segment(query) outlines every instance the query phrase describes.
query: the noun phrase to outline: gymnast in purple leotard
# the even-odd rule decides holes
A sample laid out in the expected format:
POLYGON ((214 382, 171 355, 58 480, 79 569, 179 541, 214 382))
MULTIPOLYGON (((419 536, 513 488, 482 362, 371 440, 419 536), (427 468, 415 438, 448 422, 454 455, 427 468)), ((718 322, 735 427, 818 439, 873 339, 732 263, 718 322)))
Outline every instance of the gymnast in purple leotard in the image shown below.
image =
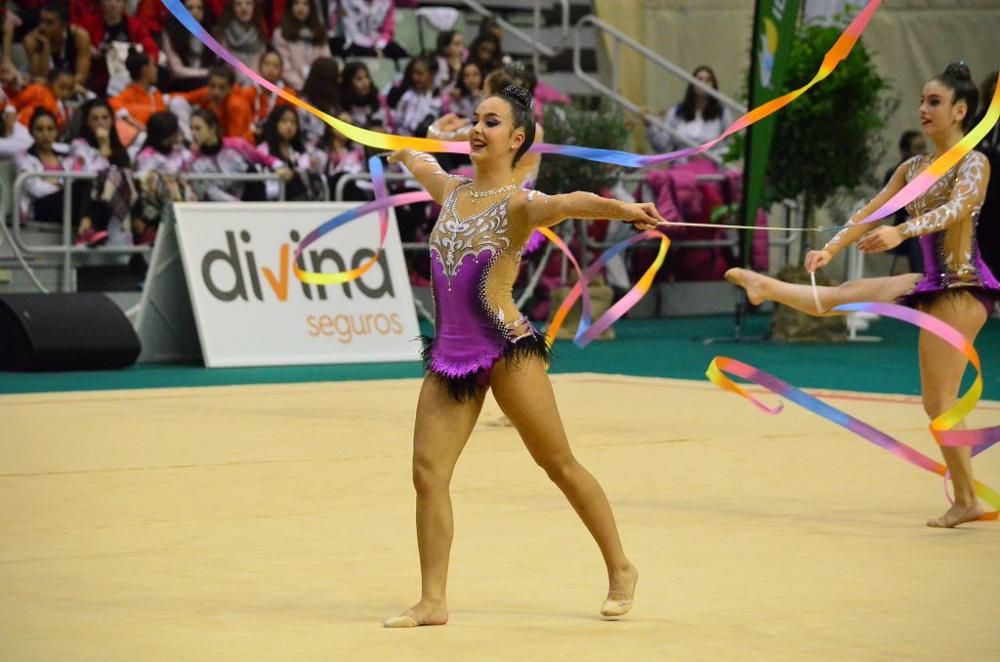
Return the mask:
MULTIPOLYGON (((751 303, 773 300, 812 314, 825 314, 837 305, 859 301, 897 302, 916 307, 956 328, 972 344, 1000 297, 1000 284, 983 259, 976 241, 976 226, 990 176, 989 161, 976 150, 967 154, 937 182, 906 207, 911 219, 898 226, 855 225, 886 203, 935 159, 959 143, 970 128, 978 103, 978 92, 964 63, 954 63, 924 86, 919 110, 922 129, 935 146, 935 157, 916 156, 900 165, 884 189, 853 216, 850 223, 821 249, 808 252, 804 264, 809 272, 827 265, 836 253, 855 242, 864 253, 889 251, 907 238, 918 237, 924 257, 924 273, 848 281, 839 286, 815 288, 783 282, 742 269, 729 270, 725 277, 746 289, 751 303)), ((918 341, 922 399, 925 411, 933 420, 955 404, 968 359, 937 336, 922 330, 918 341)), ((942 516, 928 520, 927 526, 949 528, 978 519, 984 512, 976 498, 969 447, 941 447, 956 495, 953 506, 942 516)), ((964 429, 963 421, 953 429, 964 429)))
POLYGON ((446 175, 432 156, 411 150, 396 151, 388 160, 402 163, 443 208, 430 237, 436 336, 424 339, 425 375, 418 400, 414 433, 413 476, 422 585, 420 601, 401 615, 384 621, 387 628, 445 624, 449 620, 445 593, 453 526, 449 484, 456 462, 471 433, 489 389, 522 438, 534 460, 561 489, 596 540, 605 562, 610 588, 600 613, 607 617, 619 617, 631 609, 638 572, 625 556, 608 500, 598 482, 573 456, 561 422, 547 372, 546 340, 518 310, 511 294, 523 247, 535 229, 554 225, 568 218, 610 219, 633 222, 638 229, 652 229, 663 220, 652 204, 628 204, 585 192, 549 196, 520 189, 515 183, 514 166, 532 143, 535 125, 529 93, 512 85, 479 103, 469 137, 476 177, 469 179, 446 175))

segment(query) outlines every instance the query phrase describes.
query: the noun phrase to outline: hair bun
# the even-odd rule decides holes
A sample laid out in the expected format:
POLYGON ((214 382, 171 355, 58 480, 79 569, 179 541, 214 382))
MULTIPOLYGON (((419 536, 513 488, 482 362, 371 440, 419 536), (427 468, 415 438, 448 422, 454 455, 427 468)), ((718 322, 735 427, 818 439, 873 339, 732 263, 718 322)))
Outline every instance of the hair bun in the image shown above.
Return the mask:
POLYGON ((532 95, 525 88, 512 84, 505 86, 501 93, 502 96, 512 100, 516 101, 527 108, 531 108, 532 102, 532 95))
POLYGON ((949 63, 944 72, 944 76, 958 80, 962 80, 971 81, 971 73, 968 67, 964 61, 949 63))

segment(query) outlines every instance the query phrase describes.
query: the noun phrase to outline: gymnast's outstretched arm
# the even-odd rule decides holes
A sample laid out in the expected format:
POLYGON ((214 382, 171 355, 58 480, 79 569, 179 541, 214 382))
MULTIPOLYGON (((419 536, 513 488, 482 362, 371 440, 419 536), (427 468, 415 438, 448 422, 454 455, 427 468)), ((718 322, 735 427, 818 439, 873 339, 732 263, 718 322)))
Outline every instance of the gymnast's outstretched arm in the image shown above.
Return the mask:
POLYGON ((536 191, 518 192, 511 200, 510 211, 514 217, 522 219, 532 228, 549 227, 571 218, 590 220, 604 219, 617 220, 634 223, 639 230, 655 229, 660 223, 667 223, 652 203, 627 203, 611 198, 606 198, 592 193, 580 191, 550 196, 536 191))

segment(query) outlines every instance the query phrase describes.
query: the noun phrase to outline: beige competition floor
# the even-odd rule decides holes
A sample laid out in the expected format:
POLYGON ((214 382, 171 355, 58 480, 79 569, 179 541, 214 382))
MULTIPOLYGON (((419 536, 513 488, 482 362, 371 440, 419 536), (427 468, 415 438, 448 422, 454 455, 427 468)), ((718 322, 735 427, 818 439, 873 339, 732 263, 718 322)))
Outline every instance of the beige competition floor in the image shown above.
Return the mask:
MULTIPOLYGON (((923 520, 944 510, 941 481, 795 407, 772 418, 706 383, 582 374, 553 377, 575 451, 609 492, 628 552, 642 573, 635 610, 623 621, 603 622, 596 617, 607 586, 597 549, 559 493, 532 463, 512 430, 497 426, 498 410, 492 399, 459 465, 453 488, 457 520, 450 587, 451 625, 410 631, 384 631, 379 622, 413 603, 419 586, 409 475, 409 445, 417 383, 410 380, 57 394, 0 397, 0 660, 923 660, 1000 659, 1000 630, 995 617, 1000 585, 1000 523, 979 523, 952 531, 926 529, 923 520)), ((839 394, 831 402, 933 454, 920 406, 911 398, 852 398, 839 394)), ((1000 486, 1000 450, 976 461, 980 479, 1000 486)), ((1000 421, 1000 404, 984 403, 969 422, 983 425, 1000 421)))

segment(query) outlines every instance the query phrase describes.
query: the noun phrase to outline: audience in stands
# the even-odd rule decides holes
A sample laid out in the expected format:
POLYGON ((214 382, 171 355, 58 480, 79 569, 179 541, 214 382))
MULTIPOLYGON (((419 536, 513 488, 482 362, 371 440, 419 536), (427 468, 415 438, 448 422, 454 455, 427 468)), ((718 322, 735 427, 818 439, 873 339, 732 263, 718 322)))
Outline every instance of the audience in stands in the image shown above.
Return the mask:
POLYGON ((133 188, 130 174, 131 160, 120 138, 113 120, 114 113, 107 100, 96 98, 86 102, 80 109, 80 124, 76 135, 70 145, 70 155, 74 171, 97 172, 97 177, 89 184, 89 195, 83 206, 78 229, 79 240, 86 243, 92 243, 99 232, 112 245, 131 245, 131 237, 128 230, 131 206, 137 196, 133 188))
POLYGON ((89 34, 93 57, 90 81, 87 87, 98 95, 115 95, 129 83, 125 66, 125 60, 133 45, 141 47, 154 61, 158 58, 159 50, 153 38, 142 23, 127 13, 125 0, 100 0, 98 12, 82 14, 78 22, 89 34))
MULTIPOLYGON (((285 192, 285 199, 290 201, 313 200, 322 199, 322 190, 316 180, 319 175, 318 159, 306 147, 303 141, 296 110, 289 106, 278 106, 272 111, 264 125, 258 151, 279 158, 295 175, 287 181, 285 192)), ((278 186, 276 182, 267 182, 267 199, 272 200, 278 199, 278 186)))
MULTIPOLYGON (((323 137, 320 150, 316 152, 318 159, 317 168, 327 179, 329 188, 331 192, 335 191, 337 184, 344 175, 359 173, 365 171, 365 153, 363 147, 347 139, 340 133, 328 127, 323 137)), ((344 200, 358 200, 367 198, 356 183, 348 183, 344 191, 344 200)), ((346 113, 342 113, 338 118, 350 122, 350 116, 346 113)))
MULTIPOLYGON (((158 75, 156 63, 146 53, 134 51, 128 55, 126 65, 133 82, 118 95, 110 98, 109 102, 117 117, 130 123, 139 131, 144 130, 150 116, 156 113, 166 111, 167 107, 163 95, 155 86, 158 75)), ((125 140, 126 145, 132 140, 125 140)))
POLYGON ((70 24, 67 3, 60 1, 50 1, 40 9, 38 27, 24 36, 23 44, 28 60, 28 71, 33 79, 46 79, 52 68, 65 70, 73 74, 78 89, 87 89, 91 66, 91 49, 90 36, 84 28, 70 24))
POLYGON ((221 123, 222 135, 226 137, 240 137, 248 140, 252 138, 252 126, 253 122, 252 111, 245 92, 236 83, 236 76, 232 69, 225 65, 215 65, 210 71, 207 87, 189 92, 177 93, 171 97, 170 110, 177 114, 182 124, 191 116, 191 108, 195 107, 211 111, 221 123))
POLYGON ((447 30, 439 33, 437 39, 436 57, 437 61, 437 71, 434 81, 434 86, 443 92, 449 92, 459 79, 462 66, 466 56, 464 37, 462 33, 454 30, 447 30))
MULTIPOLYGON (((261 55, 266 49, 269 35, 260 6, 255 0, 232 0, 226 6, 221 19, 217 26, 216 37, 220 43, 242 63, 252 69, 258 65, 261 55)), ((241 74, 239 78, 241 84, 248 84, 250 80, 241 74)))
MULTIPOLYGON (((653 150, 658 153, 666 152, 693 145, 699 145, 718 137, 735 120, 729 110, 721 105, 719 101, 705 92, 702 88, 693 84, 688 84, 683 101, 668 110, 660 124, 650 123, 647 128, 647 138, 653 150)), ((692 74, 695 78, 717 90, 718 84, 714 71, 709 66, 698 66, 692 74)), ((727 150, 727 143, 723 142, 708 151, 719 157, 727 150)))
POLYGON ((318 58, 331 56, 324 28, 317 7, 312 0, 291 0, 287 3, 279 26, 274 32, 272 42, 275 50, 281 55, 283 62, 282 79, 296 90, 300 90, 303 86, 312 64, 318 58))
POLYGON ((183 145, 183 139, 177 117, 170 112, 158 112, 148 117, 145 141, 135 160, 134 174, 139 195, 139 204, 133 209, 132 222, 133 241, 137 245, 152 243, 165 207, 172 202, 197 200, 196 196, 191 188, 180 176, 186 163, 191 159, 191 153, 183 145))
POLYGON ((483 98, 483 89, 484 75, 480 64, 474 60, 469 60, 462 65, 459 77, 453 89, 444 96, 444 112, 452 113, 459 117, 469 119, 483 98))
MULTIPOLYGON (((340 86, 340 72, 338 62, 331 57, 324 57, 316 60, 313 64, 304 84, 300 97, 318 109, 330 115, 335 115, 340 107, 339 95, 338 91, 340 86)), ((322 137, 326 126, 325 121, 300 108, 299 117, 304 143, 309 146, 315 145, 322 137)))
MULTIPOLYGON (((72 162, 67 153, 58 153, 55 147, 59 132, 56 116, 47 108, 39 106, 34 109, 28 123, 28 129, 33 140, 33 144, 17 157, 17 168, 19 172, 65 172, 71 170, 72 162)), ((26 180, 24 189, 26 195, 21 200, 21 218, 47 222, 58 223, 62 221, 63 211, 63 179, 32 178, 26 180)))
POLYGON ((330 47, 333 53, 341 57, 361 56, 360 57, 384 56, 395 60, 408 57, 408 52, 394 40, 396 2, 392 0, 329 0, 328 9, 328 34, 337 34, 338 28, 342 30, 342 34, 331 38, 330 47))
POLYGON ((340 95, 340 101, 352 124, 365 128, 370 128, 386 132, 390 128, 388 108, 385 103, 379 96, 367 67, 363 62, 353 61, 346 64, 341 76, 340 95))
POLYGON ((434 84, 435 71, 437 64, 433 57, 421 54, 411 59, 406 68, 399 90, 400 94, 392 112, 393 122, 396 132, 401 135, 426 137, 428 127, 441 115, 442 100, 434 84))
MULTIPOLYGON (((277 105, 290 105, 290 102, 262 86, 253 85, 243 88, 251 108, 252 114, 252 132, 255 139, 259 140, 264 123, 277 105)), ((261 57, 258 72, 263 78, 277 87, 289 93, 295 93, 285 83, 281 76, 283 68, 283 58, 277 51, 267 50, 261 57)))
MULTIPOLYGON (((212 111, 199 107, 191 113, 190 130, 194 145, 193 155, 185 167, 185 172, 193 175, 206 174, 243 174, 257 172, 258 166, 274 171, 287 183, 295 174, 279 159, 259 151, 242 137, 227 137, 223 136, 219 119, 212 111)), ((199 200, 234 201, 250 198, 263 199, 264 195, 260 192, 258 187, 239 181, 212 180, 202 181, 193 180, 191 184, 199 200)))
POLYGON ((66 103, 73 95, 75 84, 74 76, 66 70, 53 68, 49 71, 48 78, 45 83, 39 82, 30 84, 15 93, 11 98, 11 102, 18 111, 18 118, 21 123, 28 126, 36 108, 41 107, 49 111, 56 119, 57 129, 60 136, 64 134, 68 126, 69 112, 66 103))
MULTIPOLYGON (((215 55, 198 39, 189 32, 177 18, 171 14, 166 17, 162 43, 167 62, 167 73, 168 81, 165 89, 170 92, 189 91, 203 87, 207 84, 209 69, 216 61, 215 55)), ((204 0, 187 0, 184 4, 186 8, 208 33, 212 33, 213 29, 212 21, 206 11, 204 0)), ((161 0, 155 0, 156 4, 163 6, 161 0)))

